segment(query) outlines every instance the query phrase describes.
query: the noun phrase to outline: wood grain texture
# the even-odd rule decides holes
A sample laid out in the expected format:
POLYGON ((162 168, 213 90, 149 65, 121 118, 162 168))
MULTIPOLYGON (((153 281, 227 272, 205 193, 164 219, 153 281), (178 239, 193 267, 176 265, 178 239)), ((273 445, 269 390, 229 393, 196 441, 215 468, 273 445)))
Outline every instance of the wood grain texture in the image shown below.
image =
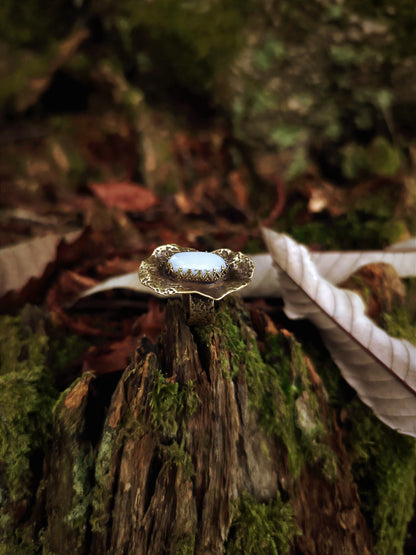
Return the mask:
MULTIPOLYGON (((296 414, 305 414, 305 433, 310 433, 308 418, 313 406, 319 408, 323 424, 319 437, 326 449, 332 452, 337 462, 336 476, 330 479, 324 475, 319 457, 303 465, 298 476, 291 472, 286 444, 278 434, 268 433, 260 423, 262 407, 254 407, 247 379, 250 351, 258 340, 240 298, 223 301, 218 310, 231 315, 234 331, 243 339, 232 347, 219 323, 202 331, 188 326, 184 319, 179 300, 168 302, 165 329, 156 345, 145 339, 141 341, 130 365, 119 378, 84 376, 63 395, 57 407, 51 448, 44 465, 44 476, 38 497, 37 513, 43 526, 46 545, 50 551, 62 554, 159 554, 182 553, 211 554, 226 553, 236 525, 234 519, 240 496, 248 494, 259 503, 271 504, 279 497, 291 505, 295 522, 303 534, 290 539, 291 553, 345 553, 370 554, 372 539, 361 511, 357 492, 340 432, 334 425, 322 383, 309 361, 305 379, 313 385, 296 400, 296 414)), ((293 367, 293 381, 305 370, 293 367)), ((259 313, 254 319, 260 329, 261 317, 259 313)), ((282 404, 284 396, 273 401, 282 404)))

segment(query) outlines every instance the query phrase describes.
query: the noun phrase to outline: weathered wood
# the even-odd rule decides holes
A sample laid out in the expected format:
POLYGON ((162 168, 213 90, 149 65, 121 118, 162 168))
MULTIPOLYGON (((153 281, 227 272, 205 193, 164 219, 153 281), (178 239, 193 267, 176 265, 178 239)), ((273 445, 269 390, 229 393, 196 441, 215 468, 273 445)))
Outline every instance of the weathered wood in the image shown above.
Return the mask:
MULTIPOLYGON (((99 380, 85 374, 62 398, 55 412, 54 440, 45 465, 45 472, 38 504, 43 505, 45 543, 52 553, 131 554, 194 553, 250 552, 249 542, 264 546, 265 552, 272 552, 271 546, 299 553, 370 553, 371 541, 339 431, 333 424, 322 383, 312 366, 299 359, 299 369, 291 361, 286 378, 298 383, 299 391, 295 406, 289 407, 301 428, 295 432, 313 459, 303 461, 302 448, 290 456, 290 438, 273 433, 265 425, 265 407, 259 406, 250 388, 265 388, 267 399, 268 376, 255 375, 254 365, 259 362, 258 341, 240 301, 232 300, 219 306, 215 325, 204 328, 190 328, 185 322, 178 301, 169 302, 166 313, 166 328, 156 346, 145 340, 141 342, 130 365, 122 375, 111 398, 102 427, 91 432, 91 402, 96 407, 100 393, 99 380), (262 523, 269 529, 265 537, 248 522, 240 501, 253 503, 254 510, 281 510, 282 519, 262 523), (307 444, 307 434, 322 447, 320 451, 307 444), (320 413, 319 434, 316 429, 316 412, 320 413), (333 474, 324 466, 332 461, 333 474)), ((284 395, 276 389, 276 398, 269 397, 271 403, 284 403, 284 395)), ((280 333, 289 355, 291 336, 280 333)), ((273 412, 284 415, 286 409, 282 406, 273 412)))

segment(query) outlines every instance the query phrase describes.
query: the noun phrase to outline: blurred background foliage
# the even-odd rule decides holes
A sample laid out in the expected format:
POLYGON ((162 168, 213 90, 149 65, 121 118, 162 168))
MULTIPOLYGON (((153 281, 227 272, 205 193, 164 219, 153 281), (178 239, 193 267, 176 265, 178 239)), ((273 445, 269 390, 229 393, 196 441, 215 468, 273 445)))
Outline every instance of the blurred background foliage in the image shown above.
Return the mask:
MULTIPOLYGON (((412 0, 311 0, 302 3, 285 0, 116 0, 59 0, 47 6, 39 0, 28 0, 17 4, 12 0, 3 0, 0 7, 0 114, 6 123, 15 123, 24 118, 34 121, 47 120, 55 129, 72 126, 63 120, 62 114, 93 113, 100 114, 115 106, 126 116, 126 134, 142 136, 146 107, 165 110, 177 120, 190 122, 194 126, 220 120, 225 124, 252 173, 262 173, 259 166, 267 153, 275 156, 274 170, 289 184, 313 171, 338 186, 346 186, 375 176, 390 178, 399 175, 413 164, 416 109, 416 43, 413 38, 416 21, 416 6, 412 0)), ((71 174, 67 180, 85 180, 101 170, 90 166, 80 145, 73 146, 83 132, 71 130, 72 138, 63 139, 71 174)), ((178 177, 167 171, 166 192, 175 190, 178 177)), ((105 118, 103 134, 116 135, 115 126, 105 118)), ((132 169, 132 175, 149 186, 142 171, 132 169)), ((156 149, 166 153, 166 146, 160 136, 156 149)), ((126 152, 121 143, 118 152, 126 152)))
POLYGON ((369 174, 394 175, 401 166, 406 146, 413 137, 412 119, 415 114, 415 44, 416 6, 411 0, 347 1, 312 0, 303 4, 280 0, 210 0, 203 2, 189 0, 105 1, 59 0, 47 6, 38 0, 28 0, 22 3, 4 0, 0 7, 0 100, 4 117, 33 106, 39 99, 29 85, 59 67, 61 83, 78 82, 78 96, 92 91, 91 74, 104 60, 122 74, 130 84, 141 89, 149 102, 176 102, 180 107, 192 106, 203 112, 219 111, 228 117, 238 137, 255 147, 287 150, 292 153, 285 175, 292 178, 304 172, 310 159, 316 159, 332 178, 350 179, 369 174), (60 47, 80 28, 88 32, 65 59, 57 60, 60 47))

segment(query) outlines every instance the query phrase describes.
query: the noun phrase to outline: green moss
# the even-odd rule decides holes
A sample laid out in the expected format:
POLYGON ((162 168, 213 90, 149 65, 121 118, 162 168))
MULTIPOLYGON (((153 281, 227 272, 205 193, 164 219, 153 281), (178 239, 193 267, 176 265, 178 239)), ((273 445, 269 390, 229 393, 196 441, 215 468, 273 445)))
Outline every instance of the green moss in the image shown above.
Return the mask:
POLYGON ((111 463, 115 447, 115 441, 116 431, 111 429, 106 429, 103 433, 95 463, 95 483, 92 495, 92 511, 90 521, 92 532, 104 532, 109 516, 106 508, 111 499, 112 494, 110 486, 111 476, 111 463))
POLYGON ((28 504, 32 502, 38 476, 34 474, 34 468, 38 467, 50 436, 52 419, 52 408, 56 394, 52 384, 52 377, 47 364, 49 342, 43 327, 44 322, 42 312, 32 307, 24 307, 20 317, 0 317, 0 457, 1 477, 0 500, 0 539, 4 553, 35 553, 39 546, 32 539, 32 528, 23 524, 16 528, 15 506, 28 504))
POLYGON ((319 245, 323 250, 374 249, 380 249, 399 241, 407 231, 410 223, 397 217, 396 210, 399 200, 400 188, 386 187, 373 194, 364 196, 356 201, 347 209, 346 213, 336 217, 331 217, 325 212, 315 215, 312 220, 299 224, 299 219, 303 219, 307 209, 306 202, 297 202, 291 206, 279 220, 278 229, 289 234, 300 243, 308 245, 319 245))
MULTIPOLYGON (((358 486, 362 509, 367 519, 375 541, 375 552, 381 555, 398 555, 402 553, 408 523, 413 514, 413 504, 415 496, 416 461, 416 441, 412 438, 399 434, 385 425, 376 418, 370 409, 359 400, 354 391, 343 379, 340 372, 315 334, 311 334, 314 342, 303 341, 325 384, 330 403, 344 413, 344 439, 351 462, 354 479, 358 486)), ((391 335, 415 341, 415 331, 405 310, 401 308, 384 315, 384 327, 391 335)))
POLYGON ((177 467, 180 467, 186 479, 190 479, 195 473, 195 471, 190 454, 186 451, 185 444, 185 437, 183 437, 180 445, 177 441, 173 441, 173 443, 166 448, 166 452, 168 464, 171 464, 177 467))
POLYGON ((413 502, 415 497, 416 457, 416 444, 413 438, 401 435, 387 427, 372 414, 371 410, 356 399, 348 405, 348 413, 352 415, 350 432, 348 438, 348 450, 352 457, 354 477, 358 485, 362 509, 368 520, 375 536, 375 551, 381 555, 398 555, 402 553, 408 523, 413 514, 413 502))
POLYGON ((89 343, 84 339, 78 335, 68 335, 67 331, 56 327, 53 327, 47 332, 50 337, 49 346, 48 363, 54 373, 58 373, 81 356, 89 348, 89 343))
POLYGON ((394 337, 405 339, 416 345, 416 326, 412 321, 406 309, 402 307, 399 307, 394 309, 391 313, 384 313, 382 319, 383 327, 388 334, 394 337))
POLYGON ((261 553, 273 555, 286 554, 291 546, 291 542, 295 535, 301 533, 296 525, 293 510, 290 503, 284 503, 279 494, 275 500, 269 503, 257 502, 251 495, 245 494, 240 499, 232 523, 226 548, 226 553, 231 555, 243 553, 255 555, 261 553))
POLYGON ((175 548, 175 555, 193 555, 194 553, 195 539, 195 535, 191 534, 188 534, 183 537, 178 539, 175 548))
POLYGON ((46 364, 48 348, 48 338, 41 330, 36 333, 22 323, 22 319, 7 316, 0 318, 0 458, 6 467, 7 485, 11 501, 16 500, 31 493, 32 475, 31 458, 43 451, 50 434, 52 415, 52 408, 56 395, 52 383, 52 378, 46 364))
POLYGON ((247 383, 250 407, 257 412, 260 425, 270 434, 281 438, 287 449, 289 464, 294 477, 298 476, 304 464, 308 463, 321 466, 325 476, 332 480, 338 471, 336 458, 325 442, 326 431, 319 414, 319 404, 309 380, 303 353, 299 343, 282 335, 272 336, 266 346, 266 354, 264 360, 259 350, 255 334, 240 321, 240 326, 233 321, 234 305, 237 301, 230 298, 219 304, 214 324, 197 331, 204 341, 209 342, 215 332, 224 346, 224 352, 231 353, 224 361, 224 368, 232 369, 225 377, 231 380, 244 368, 247 383), (246 336, 241 330, 246 329, 246 336))
POLYGON ((336 456, 325 442, 326 430, 320 414, 320 405, 309 379, 303 351, 301 345, 292 337, 286 338, 282 335, 275 335, 270 337, 266 346, 267 352, 266 359, 268 368, 266 378, 261 388, 257 390, 256 405, 268 407, 268 411, 263 414, 264 424, 268 431, 275 433, 283 439, 288 449, 289 461, 292 473, 296 477, 300 472, 304 463, 317 464, 321 466, 324 475, 331 480, 335 479, 337 472, 337 463, 336 456))
POLYGON ((192 415, 197 409, 200 400, 195 391, 192 380, 182 386, 177 382, 168 381, 159 370, 156 374, 154 388, 150 396, 151 422, 154 429, 169 437, 174 437, 177 435, 181 421, 186 415, 192 415))
POLYGON ((79 547, 81 547, 85 531, 85 527, 88 521, 91 512, 92 492, 92 488, 94 468, 94 457, 92 451, 87 451, 79 450, 73 468, 73 484, 74 494, 72 500, 72 507, 70 512, 65 519, 66 523, 79 533, 79 547))
POLYGON ((220 349, 221 355, 221 366, 223 374, 228 380, 232 380, 238 373, 242 365, 246 364, 255 366, 262 362, 256 347, 254 337, 249 338, 248 343, 246 338, 243 338, 238 327, 233 321, 231 314, 226 304, 223 304, 220 310, 217 312, 215 326, 221 330, 226 330, 226 333, 220 333, 219 336, 224 345, 224 349, 220 349))

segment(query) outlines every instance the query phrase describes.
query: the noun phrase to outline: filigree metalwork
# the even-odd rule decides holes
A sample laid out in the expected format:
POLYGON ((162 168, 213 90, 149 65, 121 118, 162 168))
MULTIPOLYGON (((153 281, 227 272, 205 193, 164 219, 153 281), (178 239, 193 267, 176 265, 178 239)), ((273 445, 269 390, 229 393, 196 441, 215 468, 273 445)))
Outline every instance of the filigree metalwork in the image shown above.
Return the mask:
MULTIPOLYGON (((184 271, 181 267, 176 271, 172 266, 172 264, 168 261, 166 264, 167 271, 171 276, 177 280, 178 280, 207 283, 211 283, 225 278, 227 274, 227 267, 226 267, 220 271, 215 270, 209 271, 204 271, 198 270, 196 274, 195 271, 191 270, 184 271)), ((217 254, 216 250, 213 254, 217 254)))
MULTIPOLYGON (((240 252, 235 252, 224 248, 211 251, 224 259, 226 266, 224 272, 213 272, 208 276, 208 272, 197 276, 188 271, 184 273, 179 271, 173 271, 168 262, 173 255, 179 252, 198 252, 194 248, 180 247, 174 243, 157 247, 150 257, 144 260, 139 267, 138 273, 140 282, 149 287, 162 296, 171 296, 176 294, 185 295, 200 295, 213 301, 222 299, 227 295, 243 288, 251 281, 254 271, 254 264, 250 258, 240 252)), ((189 319, 203 320, 202 316, 194 318, 196 304, 189 299, 189 319)), ((200 308, 199 312, 201 315, 204 309, 200 308)))

